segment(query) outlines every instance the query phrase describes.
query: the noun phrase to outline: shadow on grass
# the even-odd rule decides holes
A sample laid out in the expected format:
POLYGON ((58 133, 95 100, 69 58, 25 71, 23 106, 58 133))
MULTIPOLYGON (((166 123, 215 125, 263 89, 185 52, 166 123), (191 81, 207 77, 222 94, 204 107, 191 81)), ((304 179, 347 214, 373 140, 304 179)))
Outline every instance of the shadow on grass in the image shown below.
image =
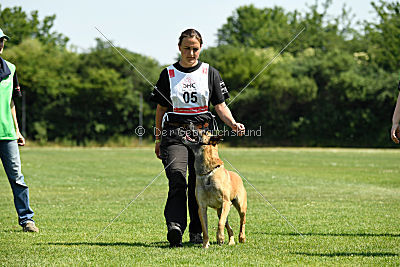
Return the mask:
MULTIPOLYGON (((354 237, 400 237, 400 234, 384 233, 302 233, 303 236, 342 236, 347 237, 345 236, 354 237)), ((255 232, 255 234, 275 235, 297 236, 301 236, 297 233, 273 233, 259 232, 255 232)))
POLYGON ((20 229, 12 229, 0 231, 2 233, 24 233, 22 229, 22 228, 20 229))
POLYGON ((311 253, 300 252, 296 253, 291 254, 308 256, 327 257, 352 257, 356 256, 369 257, 395 257, 399 256, 399 254, 387 252, 363 252, 359 253, 345 252, 322 253, 311 253))
MULTIPOLYGON (((129 243, 131 242, 52 242, 46 243, 49 245, 70 246, 117 246, 138 247, 144 247, 165 248, 170 248, 168 242, 164 242, 158 241, 160 242, 148 242, 150 243, 135 242, 129 243)), ((193 247, 200 246, 189 242, 183 242, 183 247, 193 247)), ((40 244, 44 244, 42 243, 37 243, 40 244)))

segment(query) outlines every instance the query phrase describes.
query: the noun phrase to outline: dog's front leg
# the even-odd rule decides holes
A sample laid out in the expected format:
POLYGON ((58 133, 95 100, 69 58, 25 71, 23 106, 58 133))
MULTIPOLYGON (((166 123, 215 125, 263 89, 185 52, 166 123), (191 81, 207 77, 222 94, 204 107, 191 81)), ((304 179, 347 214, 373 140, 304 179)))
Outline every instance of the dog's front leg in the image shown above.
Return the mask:
MULTIPOLYGON (((228 219, 228 217, 226 221, 225 228, 226 228, 228 233, 229 241, 228 245, 235 245, 233 230, 231 226, 229 224, 228 219)), ((218 218, 220 219, 222 211, 222 208, 218 209, 217 210, 218 218)), ((217 238, 218 240, 218 235, 217 238)))
POLYGON ((208 230, 207 219, 207 206, 200 206, 199 204, 199 208, 198 211, 201 224, 203 233, 203 248, 209 248, 210 245, 209 240, 208 230))
POLYGON ((224 243, 224 229, 227 219, 228 214, 230 209, 230 201, 224 200, 222 206, 221 217, 220 215, 218 226, 217 237, 217 241, 220 245, 224 243))

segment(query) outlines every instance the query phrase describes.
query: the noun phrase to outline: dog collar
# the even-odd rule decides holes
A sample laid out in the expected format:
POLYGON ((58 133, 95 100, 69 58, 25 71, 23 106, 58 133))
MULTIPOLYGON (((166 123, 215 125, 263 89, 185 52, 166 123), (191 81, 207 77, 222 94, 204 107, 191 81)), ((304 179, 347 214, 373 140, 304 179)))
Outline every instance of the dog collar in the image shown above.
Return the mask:
POLYGON ((221 167, 221 165, 217 165, 215 168, 208 172, 204 174, 201 174, 201 176, 207 176, 211 174, 213 172, 220 167, 221 167))

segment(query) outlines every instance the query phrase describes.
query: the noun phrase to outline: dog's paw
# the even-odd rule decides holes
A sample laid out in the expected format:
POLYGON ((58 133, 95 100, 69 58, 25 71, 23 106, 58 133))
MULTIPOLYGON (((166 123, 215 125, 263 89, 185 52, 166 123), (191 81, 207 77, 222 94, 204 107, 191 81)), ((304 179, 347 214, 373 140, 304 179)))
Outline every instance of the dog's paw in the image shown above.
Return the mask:
POLYGON ((239 236, 239 242, 241 243, 245 243, 246 239, 245 236, 239 236))
POLYGON ((223 245, 224 243, 224 235, 222 234, 218 234, 217 232, 217 244, 219 245, 223 245))
POLYGON ((203 243, 203 247, 204 249, 208 249, 210 245, 210 244, 208 241, 203 243))
POLYGON ((229 241, 228 245, 235 245, 234 237, 232 235, 229 239, 229 241))

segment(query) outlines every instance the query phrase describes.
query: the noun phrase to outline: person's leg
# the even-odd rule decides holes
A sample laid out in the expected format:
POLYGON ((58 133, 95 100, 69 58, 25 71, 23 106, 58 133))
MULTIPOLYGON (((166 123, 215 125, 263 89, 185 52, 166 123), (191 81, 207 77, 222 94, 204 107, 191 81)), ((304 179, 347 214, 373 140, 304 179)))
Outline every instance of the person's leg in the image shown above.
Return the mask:
POLYGON ((188 147, 188 169, 189 173, 188 178, 188 205, 190 220, 189 228, 190 236, 190 241, 194 243, 202 243, 201 233, 202 231, 201 224, 198 212, 198 205, 195 194, 196 178, 195 170, 194 165, 195 158, 193 153, 188 147))
POLYGON ((19 151, 17 141, 13 140, 14 141, 0 141, 0 154, 3 165, 13 192, 14 198, 14 202, 15 206, 18 216, 18 221, 21 226, 25 226, 28 221, 33 221, 32 216, 33 218, 34 213, 29 205, 29 190, 27 186, 24 181, 24 177, 21 171, 21 164, 19 151))
MULTIPOLYGON (((186 192, 187 190, 186 175, 188 156, 188 152, 186 148, 183 144, 171 144, 167 146, 161 146, 161 155, 164 166, 168 166, 165 171, 169 182, 169 190, 166 205, 164 211, 167 227, 169 232, 174 229, 179 228, 181 236, 184 232, 187 225, 187 199, 186 192)), ((170 240, 171 244, 175 243, 170 240)))

